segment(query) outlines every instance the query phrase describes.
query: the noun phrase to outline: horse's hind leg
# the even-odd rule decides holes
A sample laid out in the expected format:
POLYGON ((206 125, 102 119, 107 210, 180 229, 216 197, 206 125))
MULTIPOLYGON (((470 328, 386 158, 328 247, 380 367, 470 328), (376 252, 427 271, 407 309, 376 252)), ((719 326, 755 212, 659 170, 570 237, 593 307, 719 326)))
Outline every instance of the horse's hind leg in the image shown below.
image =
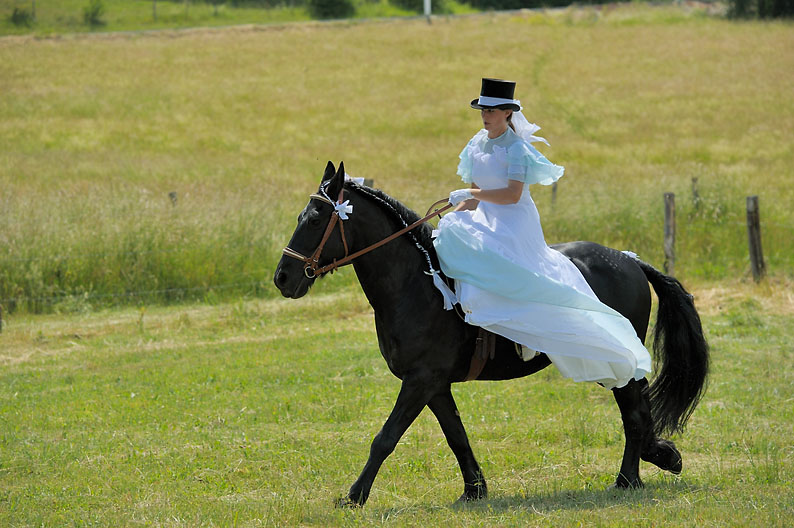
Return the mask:
POLYGON ((633 380, 620 389, 612 389, 620 409, 626 437, 626 445, 619 475, 614 486, 623 488, 643 486, 639 473, 639 459, 651 463, 662 469, 678 475, 682 469, 682 458, 673 441, 658 438, 655 434, 648 396, 648 381, 645 379, 638 381, 633 380))
MULTIPOLYGON (((674 474, 679 474, 682 470, 682 458, 674 443, 672 441, 660 438, 653 434, 643 444, 641 455, 641 460, 651 463, 664 470, 672 472, 674 474)), ((639 382, 645 402, 647 402, 647 394, 648 381, 644 379, 639 382)))
POLYGON ((428 405, 438 420, 448 443, 458 461, 464 481, 464 492, 458 500, 464 502, 485 498, 487 494, 487 488, 485 479, 471 449, 468 439, 449 386, 446 390, 441 392, 429 401, 428 405))
POLYGON ((613 393, 620 409, 626 440, 623 458, 615 486, 619 488, 634 488, 643 487, 639 472, 639 461, 645 444, 653 438, 653 426, 650 409, 647 398, 643 393, 643 385, 632 379, 628 384, 620 388, 613 389, 613 393))
POLYGON ((642 450, 641 459, 647 462, 652 463, 661 469, 668 471, 676 475, 680 474, 682 470, 682 458, 674 443, 669 440, 658 438, 653 438, 653 440, 646 443, 642 450))

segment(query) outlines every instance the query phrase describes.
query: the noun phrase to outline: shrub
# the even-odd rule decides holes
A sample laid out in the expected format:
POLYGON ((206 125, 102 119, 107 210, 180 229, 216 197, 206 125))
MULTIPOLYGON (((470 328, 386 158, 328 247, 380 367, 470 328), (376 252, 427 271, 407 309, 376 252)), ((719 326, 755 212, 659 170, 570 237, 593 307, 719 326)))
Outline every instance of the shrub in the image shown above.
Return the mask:
POLYGON ((213 10, 214 16, 218 16, 218 7, 226 3, 226 0, 205 0, 205 1, 213 6, 213 10))
POLYGON ((775 18, 794 17, 794 0, 728 0, 729 9, 728 12, 730 17, 735 18, 760 18, 764 19, 771 18, 775 18))
POLYGON ((104 22, 101 18, 105 11, 105 7, 102 0, 90 0, 89 4, 84 8, 83 13, 84 22, 88 25, 94 27, 104 25, 104 22))
POLYGON ((15 7, 12 13, 9 18, 10 22, 16 26, 21 27, 19 26, 31 27, 33 18, 30 12, 23 8, 19 8, 15 7))
POLYGON ((309 11, 312 17, 319 19, 334 19, 349 18, 354 14, 355 10, 354 6, 351 0, 308 0, 309 11))

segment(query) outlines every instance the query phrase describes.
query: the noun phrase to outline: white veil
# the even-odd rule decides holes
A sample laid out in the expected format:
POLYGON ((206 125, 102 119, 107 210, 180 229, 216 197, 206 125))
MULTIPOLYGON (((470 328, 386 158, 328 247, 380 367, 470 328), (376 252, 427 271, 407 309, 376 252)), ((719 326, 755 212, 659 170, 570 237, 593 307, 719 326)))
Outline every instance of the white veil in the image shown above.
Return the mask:
MULTIPOLYGON (((529 122, 520 110, 513 112, 511 122, 517 135, 529 143, 538 142, 542 142, 547 145, 549 145, 548 141, 544 138, 533 135, 536 132, 542 128, 537 125, 529 122)), ((516 101, 520 107, 520 101, 516 101)))

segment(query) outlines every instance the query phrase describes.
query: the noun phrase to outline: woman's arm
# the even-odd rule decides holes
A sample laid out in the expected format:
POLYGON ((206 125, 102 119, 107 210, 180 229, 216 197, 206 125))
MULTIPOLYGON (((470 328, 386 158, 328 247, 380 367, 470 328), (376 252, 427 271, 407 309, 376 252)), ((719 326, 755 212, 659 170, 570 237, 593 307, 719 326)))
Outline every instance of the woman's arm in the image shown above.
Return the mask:
MULTIPOLYGON (((454 211, 465 210, 471 210, 476 209, 477 205, 478 205, 479 201, 478 199, 468 199, 470 200, 465 200, 461 202, 453 209, 454 211)), ((479 188, 476 184, 472 183, 470 187, 473 194, 477 190, 479 190, 479 188)))
POLYGON ((475 184, 471 184, 471 191, 474 198, 460 203, 455 210, 466 210, 475 209, 480 200, 496 204, 504 205, 517 203, 520 199, 523 192, 524 183, 517 180, 508 180, 508 186, 500 189, 485 190, 481 189, 475 184))

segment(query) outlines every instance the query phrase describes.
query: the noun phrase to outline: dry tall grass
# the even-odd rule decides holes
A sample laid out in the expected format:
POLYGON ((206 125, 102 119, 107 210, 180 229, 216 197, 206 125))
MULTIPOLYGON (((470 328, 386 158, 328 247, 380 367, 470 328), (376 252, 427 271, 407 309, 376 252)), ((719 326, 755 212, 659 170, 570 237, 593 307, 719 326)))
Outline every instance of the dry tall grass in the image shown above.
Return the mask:
MULTIPOLYGON (((0 225, 0 298, 12 306, 48 310, 52 298, 83 293, 78 305, 132 300, 131 292, 156 291, 145 299, 165 300, 208 295, 208 289, 260 295, 274 293, 269 283, 275 262, 327 160, 344 161, 351 175, 374 178, 377 186, 418 210, 462 184, 454 177, 458 151, 479 127, 479 117, 467 104, 477 93, 481 75, 513 78, 529 118, 541 125, 552 146, 543 152, 566 169, 553 210, 549 188, 533 189, 549 242, 588 239, 636 252, 658 266, 662 261, 662 192, 676 192, 678 199, 678 275, 688 281, 747 275, 744 197, 760 194, 765 255, 772 273, 790 273, 794 258, 790 241, 794 229, 791 133, 794 129, 794 33, 788 23, 735 23, 675 9, 626 6, 549 13, 497 14, 463 18, 362 23, 306 24, 144 34, 0 39, 0 225), (690 194, 692 177, 698 177, 701 201, 696 209, 690 194), (176 190, 176 207, 167 196, 176 190)), ((349 273, 335 285, 355 282, 349 273)))

